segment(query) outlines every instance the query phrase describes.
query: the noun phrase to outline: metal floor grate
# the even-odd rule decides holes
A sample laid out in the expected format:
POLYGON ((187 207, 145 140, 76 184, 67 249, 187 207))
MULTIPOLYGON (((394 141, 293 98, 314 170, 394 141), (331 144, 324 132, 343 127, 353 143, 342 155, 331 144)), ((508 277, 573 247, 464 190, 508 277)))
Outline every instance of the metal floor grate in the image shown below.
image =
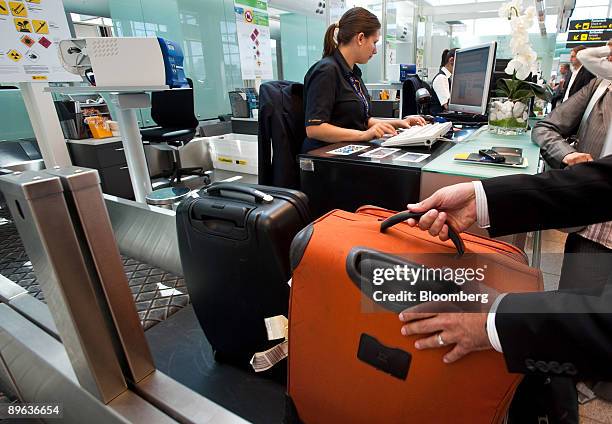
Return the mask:
MULTIPOLYGON (((183 278, 150 265, 122 255, 124 267, 128 281, 143 328, 147 330, 189 304, 189 298, 183 278)), ((12 221, 7 209, 0 207, 0 274, 21 286, 33 296, 44 302, 44 295, 38 283, 30 261, 21 242, 18 232, 12 221)))

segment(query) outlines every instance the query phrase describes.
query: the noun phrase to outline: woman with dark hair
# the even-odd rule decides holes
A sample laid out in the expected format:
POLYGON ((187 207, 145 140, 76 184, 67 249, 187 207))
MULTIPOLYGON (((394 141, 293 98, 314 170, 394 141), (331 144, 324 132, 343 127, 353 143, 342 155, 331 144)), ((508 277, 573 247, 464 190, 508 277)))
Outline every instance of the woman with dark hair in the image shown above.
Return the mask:
POLYGON ((451 80, 454 67, 454 61, 455 53, 457 49, 453 48, 454 49, 445 49, 442 54, 440 70, 434 77, 432 80, 432 88, 435 95, 431 110, 432 113, 438 113, 448 109, 448 103, 450 99, 451 80))
POLYGON ((306 152, 330 143, 357 141, 369 141, 381 137, 385 134, 396 134, 396 128, 407 128, 413 125, 424 125, 423 117, 413 116, 402 119, 383 120, 372 118, 370 97, 361 76, 361 71, 356 64, 366 64, 377 51, 376 44, 380 37, 380 23, 375 15, 360 6, 346 11, 338 23, 330 25, 325 34, 323 58, 313 65, 307 73, 304 80, 305 98, 305 121, 307 137, 302 145, 302 151, 306 152))

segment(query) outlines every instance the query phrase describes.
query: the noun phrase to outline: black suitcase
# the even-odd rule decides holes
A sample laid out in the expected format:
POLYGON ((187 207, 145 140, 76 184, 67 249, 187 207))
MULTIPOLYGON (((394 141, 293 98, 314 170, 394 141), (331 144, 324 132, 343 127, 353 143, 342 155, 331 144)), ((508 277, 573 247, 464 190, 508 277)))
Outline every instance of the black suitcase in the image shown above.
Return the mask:
POLYGON ((181 202, 176 212, 178 242, 185 282, 197 317, 215 353, 215 357, 246 365, 255 352, 267 350, 279 341, 268 341, 264 318, 280 315, 288 316, 289 287, 287 283, 290 277, 289 250, 293 237, 310 222, 307 197, 302 192, 282 188, 233 183, 217 183, 200 192, 198 196, 189 197, 181 202))

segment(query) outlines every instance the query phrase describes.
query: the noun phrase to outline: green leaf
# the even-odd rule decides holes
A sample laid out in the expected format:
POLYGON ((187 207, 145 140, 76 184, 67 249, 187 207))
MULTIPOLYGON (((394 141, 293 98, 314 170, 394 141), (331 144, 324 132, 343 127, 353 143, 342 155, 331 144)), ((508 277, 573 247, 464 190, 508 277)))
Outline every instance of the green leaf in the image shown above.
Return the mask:
POLYGON ((536 97, 537 97, 544 100, 549 101, 551 100, 554 94, 553 90, 549 87, 551 86, 546 85, 544 88, 544 93, 540 94, 536 93, 536 97))
POLYGON ((502 91, 507 94, 509 93, 510 89, 508 85, 508 81, 511 81, 507 79, 499 79, 497 82, 497 89, 502 91))
POLYGON ((496 89, 495 91, 495 95, 499 97, 508 97, 508 92, 506 90, 500 89, 496 89))
POLYGON ((520 89, 513 93, 512 101, 513 100, 521 100, 528 99, 534 96, 533 90, 529 89, 520 89))

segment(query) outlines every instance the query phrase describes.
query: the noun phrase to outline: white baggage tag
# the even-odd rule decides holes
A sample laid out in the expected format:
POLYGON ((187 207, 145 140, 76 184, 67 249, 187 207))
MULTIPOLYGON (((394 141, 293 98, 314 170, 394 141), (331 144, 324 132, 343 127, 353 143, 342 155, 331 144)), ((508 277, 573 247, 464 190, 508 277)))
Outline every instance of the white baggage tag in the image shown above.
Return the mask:
POLYGON ((286 339, 288 332, 288 322, 287 318, 281 315, 280 315, 264 319, 268 337, 268 340, 286 339))
POLYGON ((263 352, 255 353, 251 359, 250 363, 255 372, 261 372, 269 369, 288 356, 288 319, 282 315, 277 315, 277 316, 266 318, 264 320, 269 340, 285 339, 282 342, 271 348, 263 352))
POLYGON ((288 356, 288 341, 286 340, 281 343, 263 352, 255 353, 250 362, 255 372, 260 372, 265 371, 271 368, 276 364, 288 356))

